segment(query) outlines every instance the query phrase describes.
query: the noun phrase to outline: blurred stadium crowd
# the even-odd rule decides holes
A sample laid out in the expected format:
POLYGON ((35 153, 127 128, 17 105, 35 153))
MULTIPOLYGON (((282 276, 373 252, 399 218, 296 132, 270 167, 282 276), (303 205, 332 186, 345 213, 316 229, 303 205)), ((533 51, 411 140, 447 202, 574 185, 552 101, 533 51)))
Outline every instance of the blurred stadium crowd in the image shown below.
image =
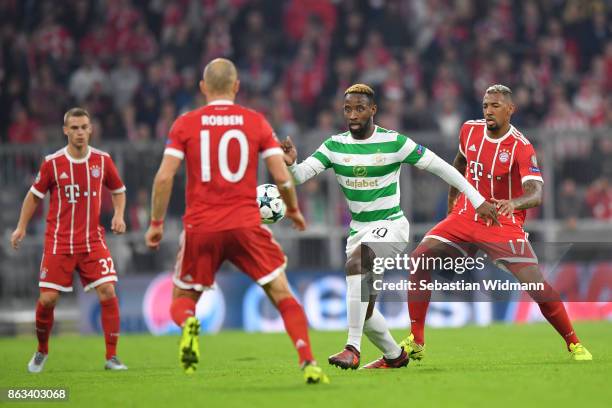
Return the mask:
MULTIPOLYGON (((519 109, 512 122, 521 129, 543 128, 552 131, 612 129, 612 2, 600 0, 493 0, 175 0, 0 0, 0 142, 11 144, 59 144, 64 141, 59 127, 64 110, 75 105, 86 107, 94 116, 95 134, 103 139, 162 144, 176 115, 204 103, 197 87, 203 65, 213 57, 229 57, 237 63, 241 78, 239 102, 265 113, 279 135, 294 135, 302 156, 314 151, 325 138, 343 128, 340 105, 345 88, 355 82, 366 82, 377 89, 379 106, 378 125, 409 132, 430 130, 443 135, 454 150, 457 131, 464 120, 481 117, 480 103, 484 89, 497 81, 511 86, 519 109)), ((612 219, 612 165, 605 160, 612 154, 612 136, 595 139, 571 138, 557 146, 555 158, 565 162, 555 191, 559 199, 556 211, 559 218, 612 219)), ((130 197, 136 204, 133 229, 146 225, 147 186, 130 197)), ((309 200, 311 218, 325 211, 324 198, 309 200)), ((319 187, 315 184, 304 189, 315 197, 319 187)))

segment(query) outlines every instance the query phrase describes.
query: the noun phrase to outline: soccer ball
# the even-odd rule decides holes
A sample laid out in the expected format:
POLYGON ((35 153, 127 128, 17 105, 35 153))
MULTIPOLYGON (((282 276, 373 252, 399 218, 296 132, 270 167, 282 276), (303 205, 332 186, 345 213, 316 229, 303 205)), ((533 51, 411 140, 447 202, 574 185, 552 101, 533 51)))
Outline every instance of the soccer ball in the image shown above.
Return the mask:
POLYGON ((263 184, 257 187, 257 202, 259 207, 262 223, 267 224, 273 224, 280 220, 284 217, 286 209, 285 204, 276 185, 272 184, 263 184))

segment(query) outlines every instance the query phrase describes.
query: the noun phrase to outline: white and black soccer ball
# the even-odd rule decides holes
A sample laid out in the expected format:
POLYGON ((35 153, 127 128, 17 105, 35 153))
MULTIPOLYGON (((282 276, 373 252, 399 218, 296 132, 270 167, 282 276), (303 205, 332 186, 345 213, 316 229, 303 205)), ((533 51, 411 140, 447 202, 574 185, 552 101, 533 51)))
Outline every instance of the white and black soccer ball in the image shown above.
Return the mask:
POLYGON ((259 207, 262 223, 267 224, 273 224, 280 220, 284 217, 286 210, 285 204, 276 185, 272 184, 262 184, 257 187, 257 202, 259 207))

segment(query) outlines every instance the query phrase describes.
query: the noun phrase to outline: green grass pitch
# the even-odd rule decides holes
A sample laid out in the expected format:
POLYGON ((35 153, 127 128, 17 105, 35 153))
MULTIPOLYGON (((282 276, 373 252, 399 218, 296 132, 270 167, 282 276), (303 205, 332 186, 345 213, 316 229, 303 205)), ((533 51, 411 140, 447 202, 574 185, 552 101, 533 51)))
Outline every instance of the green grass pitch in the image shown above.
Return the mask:
MULTIPOLYGON (((556 332, 547 324, 521 325, 499 325, 450 329, 429 329, 427 333, 428 357, 421 363, 411 362, 406 369, 373 371, 345 371, 327 366, 326 357, 340 350, 346 338, 345 332, 315 332, 311 333, 315 354, 331 379, 331 385, 306 386, 302 381, 295 353, 285 334, 260 334, 233 332, 201 336, 202 360, 197 374, 186 376, 178 366, 177 347, 178 337, 122 336, 118 354, 130 368, 128 372, 107 372, 103 370, 103 341, 101 337, 53 336, 50 345, 51 354, 43 373, 37 375, 27 374, 26 365, 35 348, 34 337, 0 338, 0 388, 17 387, 69 387, 69 402, 17 404, 13 406, 66 406, 119 408, 124 407, 292 407, 397 407, 408 408, 465 406, 470 407, 610 407, 612 399, 612 322, 576 323, 577 333, 595 357, 593 362, 571 362, 556 332)), ((379 353, 364 337, 361 364, 378 357, 379 353)), ((395 330, 394 335, 398 341, 407 333, 395 330)))

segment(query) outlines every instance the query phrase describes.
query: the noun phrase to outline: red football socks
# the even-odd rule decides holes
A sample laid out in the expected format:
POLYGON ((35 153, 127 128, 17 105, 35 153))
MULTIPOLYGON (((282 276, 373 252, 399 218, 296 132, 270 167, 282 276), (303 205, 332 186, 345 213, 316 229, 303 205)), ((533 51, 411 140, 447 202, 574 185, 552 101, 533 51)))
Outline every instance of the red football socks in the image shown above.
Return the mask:
POLYGON ((188 317, 195 316, 196 302, 192 298, 186 297, 180 297, 173 299, 170 310, 170 313, 173 320, 180 328, 188 317))
POLYGON ((314 360, 311 349, 308 331, 308 322, 302 307, 293 297, 288 297, 280 301, 277 306, 284 322, 285 328, 295 347, 299 356, 299 363, 301 364, 307 361, 312 361, 314 360))
POLYGON ((418 270, 415 273, 410 275, 411 289, 408 295, 408 306, 411 325, 410 329, 416 343, 422 345, 424 344, 424 335, 426 316, 431 296, 431 291, 427 289, 420 289, 420 281, 430 282, 431 280, 430 274, 428 271, 418 270))
POLYGON ((48 307, 43 306, 40 302, 37 302, 36 311, 36 332, 38 340, 38 351, 45 354, 48 354, 48 343, 51 332, 53 326, 54 318, 54 306, 48 307))
POLYGON ((530 296, 536 301, 543 315, 562 337, 569 348, 569 343, 578 343, 579 339, 576 335, 564 305, 558 293, 550 286, 548 282, 544 282, 545 287, 543 291, 536 292, 534 291, 529 292, 530 296))
POLYGON ((120 322, 119 305, 117 296, 100 302, 101 308, 101 321, 105 339, 106 349, 106 358, 107 360, 116 355, 116 349, 119 337, 120 327, 120 322))

